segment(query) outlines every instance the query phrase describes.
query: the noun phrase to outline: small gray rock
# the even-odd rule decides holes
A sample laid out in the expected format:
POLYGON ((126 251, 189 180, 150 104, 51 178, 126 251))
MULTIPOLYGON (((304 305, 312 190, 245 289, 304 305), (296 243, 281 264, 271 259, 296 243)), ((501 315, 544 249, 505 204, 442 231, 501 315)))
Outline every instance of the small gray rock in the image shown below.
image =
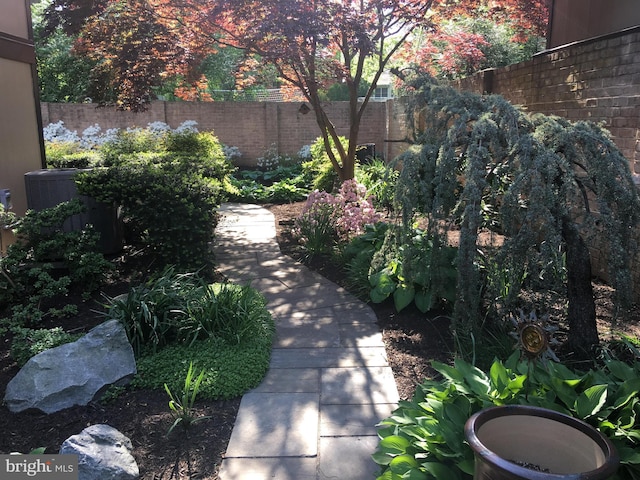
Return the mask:
POLYGON ((131 453, 133 449, 130 439, 111 426, 102 424, 97 424, 86 428, 80 434, 70 437, 64 441, 60 449, 59 454, 73 454, 78 456, 78 480, 133 480, 139 478, 139 468, 131 453))

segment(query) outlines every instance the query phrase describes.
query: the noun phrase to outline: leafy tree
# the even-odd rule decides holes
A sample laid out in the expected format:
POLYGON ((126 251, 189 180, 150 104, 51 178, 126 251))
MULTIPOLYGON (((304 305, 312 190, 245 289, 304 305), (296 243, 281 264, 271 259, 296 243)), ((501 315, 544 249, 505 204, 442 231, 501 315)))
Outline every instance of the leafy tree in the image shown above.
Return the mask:
POLYGON ((40 99, 49 102, 83 102, 87 96, 88 86, 88 79, 93 63, 84 58, 75 57, 72 53, 74 37, 65 33, 61 26, 49 30, 49 25, 43 20, 48 1, 32 5, 32 13, 40 90, 40 99))
POLYGON ((422 127, 416 131, 417 146, 401 158, 403 167, 396 196, 403 206, 406 223, 417 212, 426 213, 432 220, 429 227, 433 235, 446 241, 444 224, 453 220, 460 230, 457 286, 453 327, 462 340, 476 335, 488 312, 504 317, 517 306, 524 288, 543 290, 564 289, 568 302, 569 346, 576 352, 588 352, 598 342, 589 247, 597 240, 603 241, 611 280, 616 289, 618 308, 629 307, 631 289, 629 252, 633 251, 632 227, 639 223, 640 200, 626 160, 603 128, 588 122, 570 122, 554 116, 527 115, 499 96, 481 96, 438 86, 422 78, 414 83, 417 94, 410 114, 422 117, 422 127), (496 251, 482 246, 478 238, 483 230, 504 234, 504 242, 496 251))
POLYGON ((40 91, 40 100, 47 102, 83 102, 89 96, 89 76, 94 63, 89 60, 73 56, 71 52, 73 44, 73 39, 65 34, 59 29, 45 41, 38 38, 35 39, 40 91))
POLYGON ((518 16, 518 26, 536 16, 522 14, 521 10, 530 13, 533 5, 543 5, 545 1, 503 0, 498 1, 456 0, 311 0, 103 0, 93 3, 82 0, 54 0, 57 6, 54 17, 62 24, 66 12, 75 16, 81 9, 92 14, 83 27, 78 51, 98 61, 94 75, 98 98, 113 98, 120 108, 139 110, 149 101, 151 92, 166 78, 182 79, 182 83, 176 91, 181 99, 208 99, 200 64, 222 44, 244 50, 247 58, 274 66, 281 80, 298 90, 311 105, 328 151, 331 140, 337 144, 338 134, 323 105, 324 88, 336 82, 346 85, 349 95, 349 145, 330 155, 330 160, 342 181, 353 177, 360 123, 377 82, 392 58, 417 27, 423 25, 433 27, 461 11, 474 11, 481 4, 498 18, 518 16), (373 60, 374 67, 365 96, 358 92, 365 79, 366 63, 373 60))
POLYGON ((451 79, 460 78, 484 69, 505 66, 529 59, 543 47, 543 37, 537 35, 537 29, 527 35, 519 31, 516 26, 508 23, 497 24, 493 19, 479 16, 456 18, 442 24, 437 31, 422 29, 414 34, 411 42, 407 43, 394 62, 404 68, 411 67, 428 72, 435 76, 451 79))

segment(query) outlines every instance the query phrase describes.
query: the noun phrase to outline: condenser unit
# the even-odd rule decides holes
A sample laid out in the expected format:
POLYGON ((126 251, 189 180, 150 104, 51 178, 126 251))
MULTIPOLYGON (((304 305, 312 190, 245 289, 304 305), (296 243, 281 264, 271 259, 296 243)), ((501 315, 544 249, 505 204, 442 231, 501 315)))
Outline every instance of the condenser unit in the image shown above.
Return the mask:
POLYGON ((73 178, 81 169, 44 169, 25 173, 25 183, 27 199, 27 205, 29 209, 38 211, 56 206, 63 202, 76 198, 82 199, 87 211, 83 213, 75 215, 65 221, 63 228, 66 232, 81 230, 88 224, 93 225, 94 229, 100 233, 100 246, 103 253, 113 253, 122 249, 123 243, 122 227, 116 206, 100 203, 90 197, 79 195, 73 178))

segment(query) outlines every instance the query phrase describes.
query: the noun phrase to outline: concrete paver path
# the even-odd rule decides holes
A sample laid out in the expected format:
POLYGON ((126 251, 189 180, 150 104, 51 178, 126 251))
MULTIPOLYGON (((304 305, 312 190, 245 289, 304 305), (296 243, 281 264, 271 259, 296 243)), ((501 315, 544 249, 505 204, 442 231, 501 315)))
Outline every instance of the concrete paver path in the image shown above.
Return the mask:
POLYGON ((327 480, 373 480, 379 468, 371 458, 378 444, 375 425, 397 407, 398 393, 391 369, 388 365, 381 335, 376 324, 376 317, 370 307, 320 275, 280 253, 276 240, 274 217, 269 211, 256 205, 240 204, 223 204, 220 210, 222 217, 216 231, 216 259, 220 270, 231 282, 251 284, 265 295, 276 324, 276 335, 269 371, 261 385, 243 396, 228 448, 219 473, 220 480, 327 480))

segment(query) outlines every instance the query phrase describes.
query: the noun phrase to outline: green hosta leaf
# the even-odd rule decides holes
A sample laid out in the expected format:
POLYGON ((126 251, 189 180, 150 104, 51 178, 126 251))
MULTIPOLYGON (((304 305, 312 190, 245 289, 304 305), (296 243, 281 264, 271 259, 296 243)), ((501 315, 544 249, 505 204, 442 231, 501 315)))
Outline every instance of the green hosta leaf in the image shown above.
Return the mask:
POLYGON ((611 373, 620 380, 624 381, 635 380, 637 379, 637 375, 633 367, 623 362, 619 361, 610 361, 606 363, 606 367, 611 373))
POLYGON ((571 408, 575 406, 578 396, 577 392, 563 380, 552 377, 550 380, 550 385, 558 397, 563 403, 567 408, 571 408))
POLYGON ((380 440, 380 448, 385 452, 394 455, 398 455, 405 454, 407 450, 412 444, 405 438, 397 435, 393 435, 380 440))
POLYGON ((640 378, 632 378, 622 383, 616 393, 616 398, 612 408, 617 409, 627 404, 631 400, 637 396, 640 391, 640 378))
POLYGON ((463 472, 469 475, 473 475, 474 474, 475 466, 475 462, 474 458, 470 458, 463 461, 457 463, 456 466, 463 472))
POLYGON ((447 380, 456 385, 462 384, 464 381, 464 375, 459 371, 455 368, 440 362, 434 361, 432 363, 432 367, 447 379, 447 380))
POLYGON ((389 470, 387 470, 380 476, 378 476, 376 480, 397 480, 400 478, 399 477, 389 470))
POLYGON ((370 292, 370 298, 375 303, 379 303, 383 301, 393 293, 397 286, 396 280, 384 270, 370 276, 369 279, 371 284, 374 288, 370 292))
POLYGON ((527 376, 525 375, 517 375, 514 379, 510 380, 507 386, 508 390, 515 394, 516 394, 523 390, 526 379, 527 381, 527 376))
POLYGON ((625 464, 640 465, 640 451, 626 446, 616 445, 616 449, 619 455, 621 464, 625 464))
POLYGON ((394 457, 389 464, 391 471, 397 474, 402 475, 418 467, 418 463, 412 455, 405 454, 394 457))
POLYGON ((415 294, 415 289, 411 286, 403 285, 399 285, 393 293, 394 303, 395 308, 399 312, 409 305, 413 301, 415 294))
POLYGON ((489 393, 491 389, 490 383, 488 377, 481 370, 470 364, 459 359, 456 359, 455 364, 455 368, 463 374, 464 380, 474 393, 481 398, 485 398, 489 393))
POLYGON ((561 381, 570 387, 574 388, 580 384, 584 380, 584 376, 582 376, 572 371, 561 363, 549 362, 547 365, 549 372, 554 379, 561 381))
POLYGON ((594 385, 583 392, 575 401, 574 408, 578 417, 582 419, 587 418, 597 413, 605 404, 607 397, 607 393, 608 385, 594 385))
POLYGON ((376 451, 372 456, 372 458, 376 464, 383 466, 388 466, 393 458, 393 457, 385 452, 381 451, 376 451))
POLYGON ((503 364, 499 361, 494 361, 490 369, 490 378, 493 386, 499 391, 503 391, 510 381, 508 376, 507 371, 503 364))
MULTIPOLYGON (((443 413, 444 417, 450 420, 455 425, 464 425, 469 416, 469 412, 467 410, 463 410, 456 402, 443 405, 443 413)), ((465 398, 464 396, 459 398, 465 398)))
POLYGON ((431 475, 438 480, 455 480, 460 478, 458 472, 451 469, 445 465, 441 463, 433 462, 427 462, 422 464, 422 467, 431 475))
POLYGON ((420 290, 415 293, 415 297, 414 300, 417 307, 421 312, 425 313, 432 309, 435 303, 432 291, 420 290))

